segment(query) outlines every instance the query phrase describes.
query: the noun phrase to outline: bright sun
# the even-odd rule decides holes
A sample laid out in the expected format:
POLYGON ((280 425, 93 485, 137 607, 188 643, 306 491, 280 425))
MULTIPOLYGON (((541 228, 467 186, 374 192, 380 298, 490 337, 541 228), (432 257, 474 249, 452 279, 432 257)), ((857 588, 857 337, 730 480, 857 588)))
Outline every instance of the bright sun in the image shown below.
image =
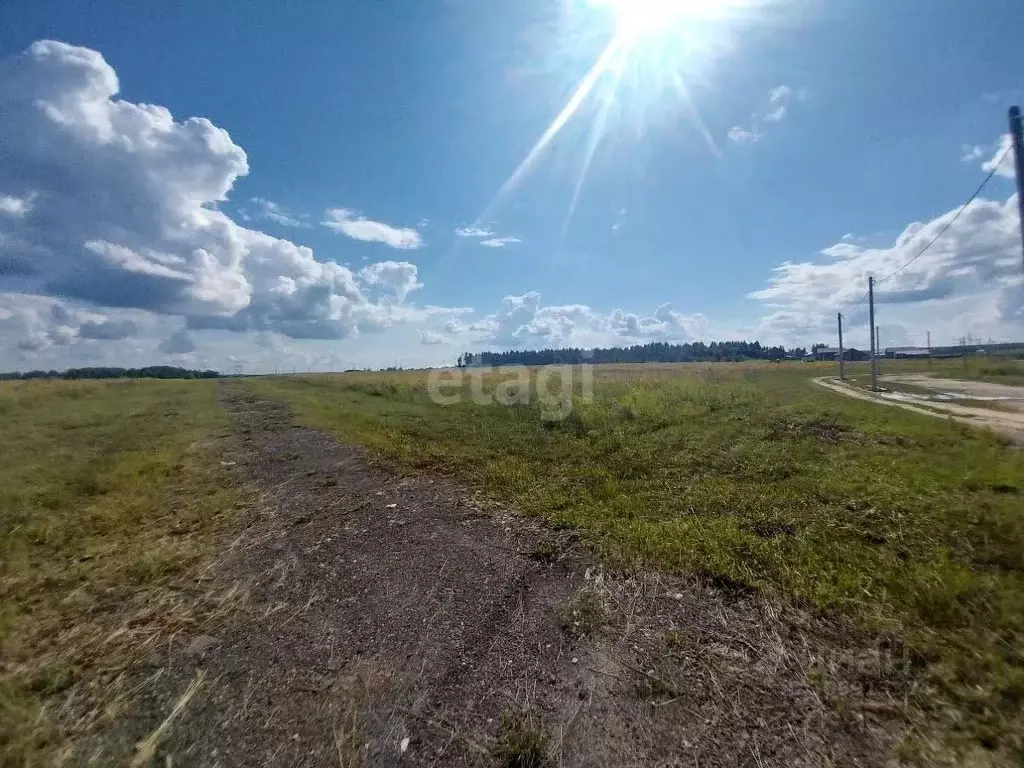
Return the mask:
POLYGON ((628 34, 635 35, 658 31, 683 23, 694 21, 708 21, 720 18, 744 3, 740 0, 586 0, 591 6, 607 9, 617 17, 620 28, 628 34))

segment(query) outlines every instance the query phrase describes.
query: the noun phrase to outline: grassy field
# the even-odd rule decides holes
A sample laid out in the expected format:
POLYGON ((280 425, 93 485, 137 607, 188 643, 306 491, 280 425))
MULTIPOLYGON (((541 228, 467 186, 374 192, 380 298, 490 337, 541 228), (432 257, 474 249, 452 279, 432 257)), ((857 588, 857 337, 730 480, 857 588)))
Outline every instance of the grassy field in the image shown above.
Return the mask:
MULTIPOLYGON (((612 563, 652 566, 703 577, 733 589, 756 588, 786 606, 850 617, 864 630, 855 642, 899 649, 914 680, 907 693, 919 742, 910 749, 926 755, 937 731, 945 734, 945 749, 976 749, 992 763, 1024 761, 1024 454, 991 435, 940 420, 842 397, 810 384, 810 377, 834 374, 834 365, 788 364, 597 366, 592 399, 582 396, 578 369, 567 418, 550 421, 552 406, 525 397, 535 381, 505 384, 509 371, 490 374, 479 381, 482 395, 498 394, 511 405, 474 405, 468 378, 455 405, 433 403, 426 373, 353 374, 244 380, 228 383, 291 403, 300 421, 365 446, 376 459, 409 471, 434 471, 454 476, 488 499, 578 530, 612 563)), ((228 433, 213 381, 38 382, 4 382, 0 390, 0 765, 56 764, 77 737, 116 718, 126 696, 124 670, 156 642, 220 619, 240 597, 194 589, 215 541, 246 501, 219 461, 228 433)), ((888 361, 886 372, 922 371, 924 363, 888 361)), ((936 375, 956 375, 960 360, 934 364, 936 375)), ((981 373, 1008 384, 1015 373, 981 373)), ((851 375, 866 376, 866 365, 849 365, 851 375)))
POLYGON ((208 595, 195 588, 195 569, 202 563, 214 535, 230 518, 242 499, 228 484, 218 458, 218 439, 225 435, 226 420, 216 401, 216 382, 106 381, 0 383, 0 732, 0 764, 34 766, 59 764, 76 738, 117 717, 123 691, 123 670, 155 642, 167 640, 176 630, 206 623, 231 606, 234 595, 208 595))
MULTIPOLYGON (((725 585, 754 587, 782 601, 855 618, 869 636, 904 645, 917 682, 913 690, 923 733, 942 731, 952 749, 979 749, 996 759, 1024 760, 1020 734, 1024 731, 1024 455, 992 435, 931 418, 849 399, 812 385, 809 378, 834 373, 834 364, 597 366, 592 402, 575 391, 569 417, 549 422, 536 398, 526 404, 524 385, 500 386, 508 372, 490 374, 480 383, 484 394, 499 390, 511 406, 473 404, 468 381, 458 404, 442 406, 430 400, 426 373, 354 374, 252 380, 243 384, 261 394, 291 402, 301 422, 366 446, 378 459, 411 471, 439 471, 455 476, 487 497, 556 523, 576 527, 610 560, 697 574, 725 585)), ((916 370, 912 363, 893 363, 889 369, 916 370)), ((866 366, 850 365, 852 373, 866 373, 866 366)))

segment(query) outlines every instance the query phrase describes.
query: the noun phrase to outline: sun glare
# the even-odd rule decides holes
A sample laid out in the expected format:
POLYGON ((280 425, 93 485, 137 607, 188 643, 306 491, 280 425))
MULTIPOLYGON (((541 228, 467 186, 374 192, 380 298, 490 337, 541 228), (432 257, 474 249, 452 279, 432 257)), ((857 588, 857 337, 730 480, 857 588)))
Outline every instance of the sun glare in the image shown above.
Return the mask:
POLYGON ((661 117, 680 110, 715 156, 720 155, 716 142, 701 117, 691 91, 693 85, 702 86, 708 65, 734 48, 732 26, 751 21, 768 7, 783 4, 787 0, 566 0, 572 34, 565 35, 566 50, 593 58, 590 67, 578 82, 567 101, 476 221, 486 221, 540 162, 543 155, 571 120, 590 118, 563 234, 573 215, 597 149, 609 134, 618 131, 640 136, 661 117), (591 48, 584 41, 593 38, 599 29, 607 35, 602 43, 591 48))
POLYGON ((587 0, 588 4, 594 7, 608 10, 617 18, 620 29, 628 34, 633 35, 662 31, 681 23, 713 20, 735 9, 740 3, 735 0, 587 0))

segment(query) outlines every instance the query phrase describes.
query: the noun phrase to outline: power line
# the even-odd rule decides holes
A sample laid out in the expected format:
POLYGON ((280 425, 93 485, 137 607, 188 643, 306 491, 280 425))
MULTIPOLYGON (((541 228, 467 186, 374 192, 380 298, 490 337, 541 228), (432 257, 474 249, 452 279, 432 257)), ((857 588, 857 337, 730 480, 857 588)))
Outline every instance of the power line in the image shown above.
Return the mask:
POLYGON ((971 196, 960 208, 955 215, 935 236, 921 251, 896 270, 885 277, 878 279, 876 283, 885 282, 899 273, 927 252, 936 241, 956 222, 966 209, 976 198, 995 174, 1009 150, 1009 145, 995 162, 992 169, 971 196))
MULTIPOLYGON (((962 205, 952 219, 944 225, 940 231, 914 256, 894 271, 884 277, 875 280, 876 285, 894 277, 927 252, 961 216, 969 205, 973 202, 996 173, 1009 151, 1011 146, 1007 146, 998 158, 993 164, 992 169, 966 202, 962 205)), ((848 311, 851 313, 861 306, 869 297, 866 292, 863 297, 848 311)))
POLYGON ((869 294, 866 292, 857 304, 847 311, 851 314, 864 303, 867 299, 869 294))

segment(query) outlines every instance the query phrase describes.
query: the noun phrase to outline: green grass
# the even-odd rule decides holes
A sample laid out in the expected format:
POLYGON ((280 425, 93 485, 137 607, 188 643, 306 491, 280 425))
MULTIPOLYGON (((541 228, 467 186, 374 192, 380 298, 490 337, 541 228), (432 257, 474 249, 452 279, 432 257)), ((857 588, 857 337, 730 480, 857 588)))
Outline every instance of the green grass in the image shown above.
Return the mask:
POLYGON ((969 367, 969 374, 972 378, 993 383, 997 383, 1020 386, 1024 386, 1024 360, 1013 360, 1009 359, 999 360, 988 359, 980 363, 975 370, 969 367))
MULTIPOLYGON (((854 617, 869 632, 899 635, 926 664, 920 706, 953 749, 980 747, 1020 759, 1024 717, 1024 455, 990 434, 924 416, 853 400, 812 385, 808 378, 833 373, 834 364, 731 365, 611 366, 596 368, 596 397, 588 404, 576 392, 572 414, 561 422, 545 421, 537 402, 512 406, 436 405, 428 397, 426 373, 364 374, 263 379, 245 384, 263 395, 289 401, 302 422, 366 446, 376 458, 408 470, 445 471, 475 486, 486 496, 556 523, 576 526, 609 559, 705 576, 721 583, 752 586, 776 598, 854 617)), ((500 372, 484 381, 490 391, 502 378, 500 372)))
POLYGON ((230 486, 218 460, 217 439, 225 435, 226 420, 216 401, 215 382, 110 381, 0 383, 0 765, 57 765, 68 757, 75 740, 100 723, 118 715, 120 672, 154 643, 181 629, 190 629, 228 607, 232 596, 195 595, 175 589, 208 552, 212 537, 242 500, 230 486))

